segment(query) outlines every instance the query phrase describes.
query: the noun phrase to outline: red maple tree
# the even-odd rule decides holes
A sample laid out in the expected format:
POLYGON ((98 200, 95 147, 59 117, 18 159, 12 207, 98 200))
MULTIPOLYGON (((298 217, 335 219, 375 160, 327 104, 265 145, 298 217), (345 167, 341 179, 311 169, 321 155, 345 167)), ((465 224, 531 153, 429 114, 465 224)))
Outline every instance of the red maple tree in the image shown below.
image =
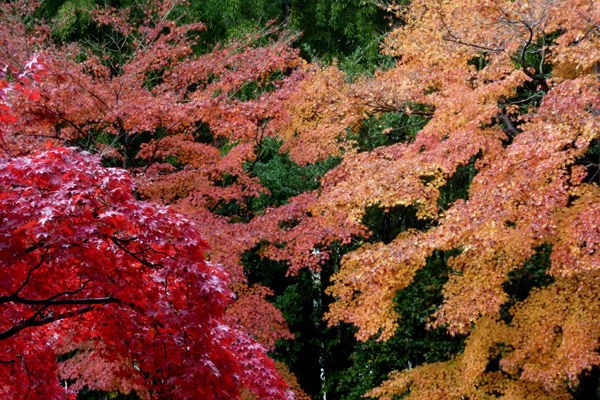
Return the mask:
MULTIPOLYGON (((47 75, 40 89, 40 100, 33 103, 23 96, 13 96, 16 123, 6 127, 4 154, 12 156, 26 154, 48 140, 56 144, 83 146, 124 167, 131 168, 137 182, 138 193, 145 199, 172 206, 189 215, 211 243, 210 259, 227 267, 238 296, 243 298, 245 281, 237 259, 244 249, 226 245, 221 250, 219 237, 230 242, 239 235, 229 233, 227 222, 212 213, 221 203, 245 198, 265 192, 258 179, 244 169, 244 163, 254 161, 264 138, 275 133, 269 121, 284 112, 280 101, 302 76, 287 77, 284 91, 282 80, 271 77, 294 68, 301 60, 290 46, 290 37, 271 26, 251 37, 234 41, 199 56, 193 52, 195 34, 206 28, 201 24, 178 24, 168 18, 171 7, 164 2, 150 2, 143 23, 132 22, 126 10, 103 9, 93 12, 97 25, 108 26, 129 52, 122 62, 95 55, 73 45, 58 48, 44 39, 47 28, 40 24, 33 33, 23 27, 20 11, 7 5, 3 8, 6 24, 1 36, 6 39, 0 46, 14 60, 24 59, 32 42, 44 49, 47 75), (252 87, 273 85, 272 91, 261 91, 254 99, 252 87), (80 64, 74 59, 77 54, 84 55, 86 61, 80 64), (223 184, 230 177, 234 183, 223 184)), ((268 309, 274 316, 273 326, 281 325, 282 329, 263 344, 269 346, 274 338, 290 336, 277 311, 263 300, 257 309, 268 309)))
MULTIPOLYGON (((132 191, 135 183, 126 171, 101 167, 98 158, 48 143, 45 151, 30 150, 29 156, 0 158, 0 267, 3 271, 0 280, 0 371, 0 393, 3 398, 52 399, 71 397, 84 387, 108 391, 135 392, 142 398, 189 398, 224 399, 237 398, 246 390, 262 399, 283 399, 291 396, 264 347, 251 338, 225 311, 235 296, 229 288, 229 277, 222 267, 205 261, 204 253, 208 247, 197 228, 170 209, 138 201, 132 191)), ((14 66, 0 80, 0 120, 6 125, 18 120, 11 110, 11 92, 18 90, 30 101, 40 100, 34 83, 44 68, 35 57, 21 68, 14 66)), ((0 141, 4 143, 4 132, 0 131, 0 141)))
POLYGON ((266 355, 263 347, 245 334, 224 313, 233 297, 227 286, 228 278, 222 267, 204 262, 203 253, 208 247, 192 224, 169 209, 137 201, 131 190, 134 183, 125 171, 100 167, 96 158, 63 148, 55 148, 33 156, 1 161, 0 172, 0 217, 3 222, 1 230, 0 263, 3 272, 0 290, 2 382, 0 392, 6 398, 56 398, 85 386, 107 390, 134 390, 144 398, 166 397, 220 399, 237 397, 241 387, 247 387, 261 398, 281 399, 286 396, 285 386, 274 370, 274 364, 266 355), (116 366, 90 378, 92 367, 83 373, 76 367, 63 368, 63 378, 75 379, 75 383, 66 389, 61 386, 57 373, 56 356, 67 351, 75 355, 66 362, 85 359, 116 366))

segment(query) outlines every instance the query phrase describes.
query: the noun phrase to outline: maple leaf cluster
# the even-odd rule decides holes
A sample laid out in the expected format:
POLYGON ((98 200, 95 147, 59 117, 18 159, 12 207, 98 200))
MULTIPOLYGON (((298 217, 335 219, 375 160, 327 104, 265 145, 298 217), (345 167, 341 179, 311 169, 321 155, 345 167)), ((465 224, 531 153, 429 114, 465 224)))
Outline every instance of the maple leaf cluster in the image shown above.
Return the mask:
POLYGON ((280 120, 277 135, 283 139, 284 145, 283 149, 288 151, 292 160, 302 165, 319 161, 331 156, 339 156, 345 151, 351 150, 351 144, 346 138, 347 130, 355 130, 363 118, 360 106, 352 97, 351 87, 345 80, 344 73, 338 69, 335 65, 324 68, 313 65, 305 66, 304 76, 297 90, 292 93, 284 102, 288 118, 280 120))
POLYGON ((224 313, 233 297, 227 286, 228 276, 220 266, 204 262, 203 254, 207 246, 194 226, 170 210, 138 201, 130 190, 134 183, 125 171, 100 167, 96 159, 67 149, 55 148, 30 157, 19 157, 2 163, 0 180, 3 228, 0 255, 3 270, 2 291, 2 340, 3 397, 46 398, 64 393, 56 375, 56 356, 62 352, 76 352, 61 369, 63 377, 76 380, 67 391, 78 390, 88 385, 106 390, 134 390, 145 397, 210 398, 232 398, 237 396, 240 386, 248 387, 262 398, 283 398, 285 391, 262 347, 241 331, 224 313), (117 366, 99 371, 87 365, 113 365, 117 366), (73 364, 87 367, 82 374, 73 364))

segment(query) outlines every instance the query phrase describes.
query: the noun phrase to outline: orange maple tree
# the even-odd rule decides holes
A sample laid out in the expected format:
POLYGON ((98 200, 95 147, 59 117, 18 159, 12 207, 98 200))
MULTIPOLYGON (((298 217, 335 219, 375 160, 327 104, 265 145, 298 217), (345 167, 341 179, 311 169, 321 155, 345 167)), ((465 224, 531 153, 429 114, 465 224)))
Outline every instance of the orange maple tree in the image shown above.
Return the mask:
POLYGON ((598 7, 589 1, 530 2, 510 1, 470 2, 414 1, 401 15, 405 23, 386 39, 385 50, 399 59, 397 66, 357 85, 367 106, 374 110, 414 112, 416 103, 426 105, 432 118, 411 143, 398 144, 346 157, 340 167, 325 177, 322 194, 310 209, 315 213, 344 210, 350 220, 359 222, 368 205, 417 207, 417 217, 431 221, 428 229, 403 231, 391 242, 364 245, 345 256, 330 291, 337 299, 328 312, 329 322, 348 321, 357 325, 360 340, 376 335, 383 341, 394 334, 397 318, 393 300, 397 291, 406 288, 434 250, 461 250, 449 262, 450 278, 443 288, 444 302, 435 313, 429 325, 446 327, 451 334, 468 334, 465 351, 450 360, 395 373, 369 395, 385 399, 404 394, 411 399, 452 398, 569 398, 568 388, 577 384, 579 375, 598 363, 597 343, 600 336, 598 290, 598 183, 579 162, 599 135, 598 105, 600 101, 597 68, 600 58, 598 47, 598 7), (501 307, 509 300, 503 285, 512 271, 519 270, 543 243, 552 245, 551 267, 547 270, 555 282, 535 291, 510 309, 510 318, 501 318, 501 307), (465 199, 441 207, 440 191, 457 169, 475 159, 477 171, 465 199), (523 112, 517 93, 528 84, 539 105, 523 112), (490 371, 488 363, 498 356, 500 368, 490 371))

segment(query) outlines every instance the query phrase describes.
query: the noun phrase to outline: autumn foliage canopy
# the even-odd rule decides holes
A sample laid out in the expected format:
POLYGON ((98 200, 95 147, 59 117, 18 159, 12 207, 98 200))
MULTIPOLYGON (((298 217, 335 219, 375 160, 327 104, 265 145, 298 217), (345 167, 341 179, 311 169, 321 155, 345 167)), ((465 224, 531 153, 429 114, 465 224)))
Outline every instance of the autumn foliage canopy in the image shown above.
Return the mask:
POLYGON ((296 36, 273 25, 203 52, 197 49, 206 25, 177 21, 178 1, 149 1, 142 16, 131 9, 96 8, 89 14, 112 47, 52 43, 47 26, 27 27, 19 5, 2 5, 1 60, 8 66, 0 80, 0 268, 0 371, 0 394, 7 398, 61 398, 88 389, 127 393, 134 391, 140 398, 265 399, 307 398, 286 366, 267 357, 279 341, 294 338, 281 311, 270 302, 277 291, 248 278, 248 255, 285 265, 288 279, 309 270, 313 285, 321 285, 320 274, 332 277, 325 292, 331 299, 325 317, 331 329, 353 323, 357 340, 392 340, 404 315, 397 307, 397 295, 410 287, 436 254, 448 254, 440 302, 422 324, 465 339, 463 349, 449 358, 390 373, 387 380, 365 394, 374 398, 438 399, 570 399, 581 378, 600 365, 598 342, 600 335, 600 189, 598 185, 600 118, 600 9, 592 0, 474 1, 415 0, 410 3, 377 2, 394 16, 395 26, 382 43, 382 52, 395 61, 392 67, 350 81, 339 67, 305 62, 293 45, 296 36), (511 285, 541 253, 549 255, 540 279, 516 293, 511 285), (303 171, 297 188, 268 173, 267 163, 276 161, 303 171), (378 237, 369 219, 374 208, 387 217, 405 212, 385 238, 378 237), (387 120, 402 121, 369 137, 365 127, 387 120))

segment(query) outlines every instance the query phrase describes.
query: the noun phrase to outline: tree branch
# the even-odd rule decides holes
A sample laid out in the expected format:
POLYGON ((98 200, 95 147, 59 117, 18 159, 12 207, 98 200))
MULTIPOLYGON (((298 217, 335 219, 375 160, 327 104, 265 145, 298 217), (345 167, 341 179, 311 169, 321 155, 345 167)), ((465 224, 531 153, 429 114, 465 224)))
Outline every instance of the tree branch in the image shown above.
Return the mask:
MULTIPOLYGON (((121 242, 123 241, 118 238, 113 236, 112 235, 109 239, 119 248, 139 262, 143 265, 153 269, 160 269, 160 266, 151 262, 147 261, 137 255, 140 253, 136 253, 126 248, 121 242)), ((151 250, 151 248, 148 248, 148 249, 144 251, 151 250)))
POLYGON ((515 126, 509 117, 509 116, 501 112, 496 115, 497 118, 504 123, 506 127, 503 130, 506 134, 513 138, 517 136, 519 133, 519 131, 515 126))
POLYGON ((0 340, 4 340, 13 336, 25 329, 31 327, 42 326, 58 320, 83 314, 93 310, 95 307, 86 307, 80 309, 55 315, 54 313, 50 313, 45 317, 37 319, 38 313, 31 317, 23 320, 17 324, 8 329, 3 332, 0 332, 0 340))
POLYGON ((476 44, 465 41, 460 38, 452 32, 446 22, 442 13, 440 13, 440 19, 444 29, 446 30, 446 34, 443 36, 443 40, 455 43, 474 48, 488 52, 499 53, 505 49, 501 46, 495 48, 476 44))
POLYGON ((18 296, 12 295, 10 296, 4 296, 0 297, 0 303, 5 303, 12 302, 20 304, 33 305, 42 305, 47 307, 61 305, 88 305, 97 304, 120 303, 120 300, 111 296, 103 297, 71 299, 58 299, 56 300, 51 298, 47 299, 35 299, 25 298, 18 296))
MULTIPOLYGON (((42 256, 38 264, 33 267, 29 270, 25 279, 22 283, 17 289, 12 296, 17 296, 22 289, 27 285, 31 277, 32 273, 36 270, 40 268, 45 260, 45 256, 42 256)), ((2 298, 7 296, 4 296, 0 297, 0 303, 3 303, 2 298)))

